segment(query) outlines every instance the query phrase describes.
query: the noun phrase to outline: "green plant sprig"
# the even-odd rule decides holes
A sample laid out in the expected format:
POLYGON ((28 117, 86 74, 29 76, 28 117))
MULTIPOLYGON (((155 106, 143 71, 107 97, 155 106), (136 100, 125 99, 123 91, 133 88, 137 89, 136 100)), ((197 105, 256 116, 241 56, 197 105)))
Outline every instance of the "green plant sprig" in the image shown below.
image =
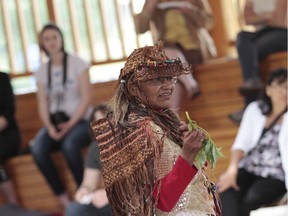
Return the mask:
POLYGON ((195 129, 197 129, 201 131, 205 136, 204 140, 202 142, 203 147, 198 153, 195 160, 196 161, 196 165, 198 169, 201 169, 204 165, 207 160, 210 165, 212 170, 215 168, 218 158, 223 157, 225 157, 224 156, 221 151, 221 148, 216 147, 215 143, 213 141, 207 131, 200 127, 199 127, 195 121, 191 119, 187 111, 186 110, 186 115, 189 125, 188 123, 188 128, 189 132, 191 132, 195 129))

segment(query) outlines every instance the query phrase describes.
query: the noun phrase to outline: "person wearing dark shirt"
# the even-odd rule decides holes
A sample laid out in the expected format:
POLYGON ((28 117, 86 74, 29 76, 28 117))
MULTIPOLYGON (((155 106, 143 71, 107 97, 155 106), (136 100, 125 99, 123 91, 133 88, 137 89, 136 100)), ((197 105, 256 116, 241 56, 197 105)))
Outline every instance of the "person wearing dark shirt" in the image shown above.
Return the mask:
POLYGON ((15 118, 15 101, 13 91, 8 74, 4 73, 5 72, 0 72, 0 193, 4 198, 7 203, 18 204, 17 196, 16 195, 12 183, 6 170, 4 164, 7 160, 13 156, 17 155, 20 145, 20 134, 15 118))
MULTIPOLYGON (((75 195, 75 201, 69 204, 69 205, 66 209, 65 216, 77 216, 81 215, 90 216, 96 215, 107 216, 111 216, 112 214, 111 208, 108 201, 103 183, 101 168, 101 164, 98 146, 94 138, 89 147, 85 162, 84 176, 81 185, 77 191, 75 195)), ((91 121, 103 118, 106 116, 109 110, 106 104, 103 103, 96 106, 91 117, 91 121)))
POLYGON ((84 177, 82 183, 80 187, 77 191, 75 195, 75 202, 71 203, 66 209, 66 216, 75 216, 82 215, 85 211, 85 215, 89 216, 92 215, 111 216, 112 214, 111 208, 108 202, 104 186, 102 180, 101 168, 101 164, 99 156, 99 150, 97 145, 95 141, 90 145, 86 159, 84 173, 84 177))

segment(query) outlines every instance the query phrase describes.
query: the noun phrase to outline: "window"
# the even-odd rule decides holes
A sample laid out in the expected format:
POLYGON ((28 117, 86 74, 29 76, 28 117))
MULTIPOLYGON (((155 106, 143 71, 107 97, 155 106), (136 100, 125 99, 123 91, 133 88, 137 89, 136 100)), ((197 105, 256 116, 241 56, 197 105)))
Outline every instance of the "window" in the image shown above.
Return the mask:
MULTIPOLYGON (((137 47, 153 44, 150 32, 136 36, 133 15, 141 11, 145 0, 47 0, 0 0, 0 57, 1 59, 0 70, 9 72, 13 80, 13 86, 17 89, 25 89, 24 91, 35 88, 35 83, 32 74, 47 58, 40 51, 38 44, 38 32, 41 30, 42 26, 52 20, 62 29, 65 39, 65 47, 68 52, 76 53, 91 63, 93 66, 91 70, 92 79, 96 82, 99 80, 103 81, 103 70, 107 71, 107 65, 115 65, 111 68, 118 76, 119 70, 122 65, 126 57, 137 47)), ((224 14, 225 20, 229 20, 228 36, 232 41, 239 29, 239 22, 235 7, 237 0, 228 1, 222 0, 222 8, 225 8, 224 14), (226 9, 227 8, 233 8, 233 10, 226 9)), ((116 76, 109 75, 109 79, 116 76)))

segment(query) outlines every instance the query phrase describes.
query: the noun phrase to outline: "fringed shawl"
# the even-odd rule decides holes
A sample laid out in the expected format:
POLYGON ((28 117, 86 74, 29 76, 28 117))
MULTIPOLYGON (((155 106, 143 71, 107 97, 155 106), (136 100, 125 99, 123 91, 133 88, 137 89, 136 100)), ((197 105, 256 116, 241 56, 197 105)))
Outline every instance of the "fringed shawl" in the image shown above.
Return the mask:
POLYGON ((105 118, 91 123, 91 126, 100 149, 100 156, 102 163, 102 169, 105 186, 109 202, 111 204, 113 213, 114 216, 122 216, 130 214, 132 216, 149 216, 154 214, 153 194, 154 184, 154 159, 159 158, 163 147, 163 143, 153 130, 151 126, 151 119, 147 117, 139 117, 139 115, 131 114, 128 119, 135 123, 135 127, 129 128, 122 134, 120 134, 111 118, 109 119, 105 118))

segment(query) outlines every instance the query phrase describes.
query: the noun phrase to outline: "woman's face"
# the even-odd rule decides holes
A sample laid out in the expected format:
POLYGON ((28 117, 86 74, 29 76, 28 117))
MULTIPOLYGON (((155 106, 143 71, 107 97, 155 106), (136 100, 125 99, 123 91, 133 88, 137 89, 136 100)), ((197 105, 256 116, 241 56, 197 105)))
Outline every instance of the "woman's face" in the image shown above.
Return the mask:
POLYGON ((166 109, 170 107, 171 99, 177 79, 176 77, 157 77, 159 78, 151 79, 146 81, 141 85, 139 89, 138 96, 143 103, 153 109, 159 110, 162 109, 166 109))
POLYGON ((46 51, 47 51, 49 55, 52 55, 57 53, 62 49, 63 45, 62 38, 59 32, 53 29, 46 29, 42 34, 41 38, 42 40, 42 45, 46 51))
POLYGON ((273 80, 275 81, 272 81, 271 85, 266 87, 266 93, 271 99, 273 103, 279 103, 285 105, 287 105, 287 80, 283 82, 279 83, 278 80, 273 80))
POLYGON ((95 120, 98 120, 106 117, 105 112, 101 110, 98 110, 94 112, 94 116, 93 116, 95 120))

